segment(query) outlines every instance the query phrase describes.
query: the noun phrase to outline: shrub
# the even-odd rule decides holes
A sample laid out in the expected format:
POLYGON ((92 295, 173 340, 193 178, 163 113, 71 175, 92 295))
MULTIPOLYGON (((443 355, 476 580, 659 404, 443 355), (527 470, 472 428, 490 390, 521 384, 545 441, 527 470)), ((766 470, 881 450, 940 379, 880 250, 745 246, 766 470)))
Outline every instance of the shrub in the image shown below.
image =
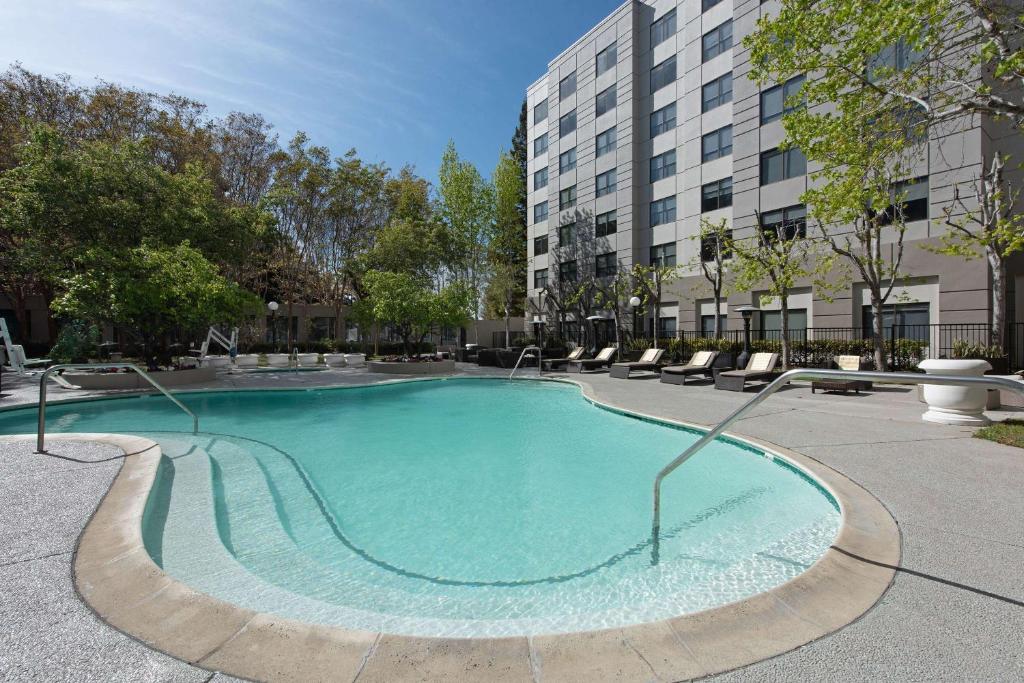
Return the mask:
POLYGON ((65 325, 60 329, 56 343, 49 353, 49 358, 59 363, 84 363, 91 357, 97 357, 100 338, 100 332, 98 326, 81 321, 74 321, 65 325))

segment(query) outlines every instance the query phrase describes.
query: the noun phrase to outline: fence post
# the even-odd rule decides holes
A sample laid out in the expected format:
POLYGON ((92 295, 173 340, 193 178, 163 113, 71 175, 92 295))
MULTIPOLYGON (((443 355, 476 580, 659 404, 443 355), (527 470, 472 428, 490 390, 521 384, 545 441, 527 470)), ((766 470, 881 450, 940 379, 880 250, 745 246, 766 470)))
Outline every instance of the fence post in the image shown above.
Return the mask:
POLYGON ((895 334, 896 324, 895 326, 895 319, 890 327, 890 370, 894 372, 897 368, 896 357, 896 339, 895 334))

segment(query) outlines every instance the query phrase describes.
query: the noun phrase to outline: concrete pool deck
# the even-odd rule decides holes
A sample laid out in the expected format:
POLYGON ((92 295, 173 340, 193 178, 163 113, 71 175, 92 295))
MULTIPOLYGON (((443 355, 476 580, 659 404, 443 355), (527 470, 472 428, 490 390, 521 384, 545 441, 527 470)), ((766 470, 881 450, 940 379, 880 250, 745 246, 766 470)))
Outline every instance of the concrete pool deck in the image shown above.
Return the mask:
MULTIPOLYGON (((1010 680, 1024 677, 1024 569, 1024 506, 1020 494, 1024 454, 1014 449, 970 438, 970 430, 921 423, 922 406, 908 390, 894 389, 859 395, 811 394, 806 387, 780 392, 734 428, 735 433, 774 442, 827 464, 865 487, 886 505, 902 529, 903 555, 892 586, 872 610, 844 629, 783 655, 721 676, 727 679, 975 679, 1010 680)), ((69 447, 60 453, 84 462, 30 456, 31 447, 4 445, 0 453, 3 480, 0 509, 8 521, 0 548, 0 589, 14 600, 2 608, 7 627, 0 639, 0 678, 73 676, 78 679, 207 679, 212 675, 152 651, 98 621, 75 596, 70 579, 70 553, 85 521, 121 464, 91 447, 69 447)), ((599 374, 575 376, 597 399, 627 409, 673 419, 708 424, 718 421, 744 400, 744 396, 703 386, 671 386, 644 379, 616 380, 599 374)), ((362 383, 380 378, 356 370, 229 378, 217 388, 362 383)), ((623 679, 673 679, 641 668, 643 656, 622 662, 621 677, 608 670, 606 676, 623 679)), ((34 394, 30 380, 12 383, 7 375, 3 387, 26 401, 34 394)), ((52 392, 52 397, 80 397, 81 392, 52 392)), ((488 374, 469 367, 469 374, 488 374)))

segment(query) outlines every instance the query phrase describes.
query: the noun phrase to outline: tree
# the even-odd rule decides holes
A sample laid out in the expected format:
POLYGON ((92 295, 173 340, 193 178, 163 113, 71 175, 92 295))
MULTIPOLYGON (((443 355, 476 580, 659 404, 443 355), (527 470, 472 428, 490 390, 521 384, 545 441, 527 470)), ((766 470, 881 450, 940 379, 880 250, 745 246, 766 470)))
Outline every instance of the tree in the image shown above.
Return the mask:
POLYGON ((506 341, 510 339, 509 318, 514 315, 522 315, 524 309, 527 261, 526 252, 526 225, 521 220, 519 209, 521 190, 519 167, 514 158, 502 151, 493 176, 495 202, 492 232, 488 240, 488 258, 491 274, 487 290, 487 298, 495 305, 488 311, 501 315, 505 322, 506 341))
POLYGON ((108 323, 135 331, 142 343, 143 354, 153 368, 153 350, 162 350, 161 337, 177 329, 197 330, 214 323, 231 323, 262 308, 259 299, 221 276, 216 266, 204 258, 200 252, 186 243, 171 247, 154 247, 143 246, 126 249, 95 248, 85 253, 82 270, 65 279, 62 293, 52 304, 57 313, 88 321, 108 323))
POLYGON ((219 158, 219 174, 224 194, 231 202, 255 207, 268 191, 277 165, 283 160, 277 137, 272 126, 261 115, 231 112, 227 117, 213 125, 214 148, 219 158))
POLYGON ((721 337, 721 303, 725 294, 726 263, 732 255, 729 246, 732 237, 732 230, 727 227, 727 221, 723 218, 715 223, 701 216, 699 233, 695 237, 700 246, 695 257, 696 265, 700 268, 701 274, 708 283, 713 298, 714 314, 713 334, 716 339, 721 337))
POLYGON ((634 292, 641 300, 641 305, 645 310, 649 307, 653 310, 654 326, 652 333, 654 349, 658 344, 658 326, 660 319, 661 305, 663 298, 664 288, 679 278, 679 270, 675 265, 668 266, 659 261, 649 265, 635 264, 632 271, 632 278, 635 287, 634 292))
POLYGON ((416 349, 430 332, 441 326, 457 326, 465 323, 471 293, 463 282, 455 282, 435 293, 429 282, 408 273, 398 273, 383 271, 374 271, 366 274, 364 280, 368 295, 365 301, 368 317, 379 324, 391 324, 402 339, 407 356, 412 357, 416 349))
POLYGON ((615 329, 615 337, 617 349, 623 349, 622 339, 623 319, 629 306, 629 301, 633 295, 636 288, 632 273, 629 269, 623 268, 621 264, 617 264, 616 272, 612 276, 594 279, 594 299, 597 306, 612 313, 615 329))
POLYGON ((960 186, 955 189, 952 204, 944 208, 945 224, 952 230, 941 237, 942 244, 934 251, 967 259, 977 258, 979 248, 984 254, 992 275, 991 302, 993 313, 990 344, 1001 348, 1006 342, 1004 311, 1006 307, 1007 277, 1006 259, 1010 256, 1024 249, 1024 216, 1016 212, 1016 202, 1020 192, 1009 189, 1004 176, 1005 161, 997 154, 990 165, 975 182, 972 196, 978 209, 971 211, 962 197, 960 186))
POLYGON ((517 126, 512 139, 511 150, 511 156, 517 165, 519 182, 519 192, 517 200, 517 208, 520 223, 524 228, 524 240, 525 238, 525 226, 527 226, 528 197, 527 190, 528 156, 528 113, 527 102, 524 97, 521 107, 517 126))
POLYGON ((734 272, 736 277, 734 286, 737 290, 750 291, 767 282, 767 297, 777 297, 780 303, 782 359, 783 368, 790 368, 791 342, 789 338, 789 294, 798 279, 815 275, 817 269, 807 264, 816 262, 813 243, 805 238, 806 225, 804 219, 785 220, 765 225, 758 213, 758 226, 749 237, 729 240, 728 248, 735 256, 734 272))

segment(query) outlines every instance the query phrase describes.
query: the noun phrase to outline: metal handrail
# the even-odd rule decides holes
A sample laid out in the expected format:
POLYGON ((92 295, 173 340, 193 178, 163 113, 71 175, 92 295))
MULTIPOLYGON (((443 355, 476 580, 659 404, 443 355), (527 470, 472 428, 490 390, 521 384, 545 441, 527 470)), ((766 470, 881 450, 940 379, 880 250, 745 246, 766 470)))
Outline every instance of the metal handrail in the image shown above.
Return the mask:
POLYGON ((535 350, 538 352, 538 375, 542 374, 542 349, 538 346, 526 346, 523 350, 509 376, 509 380, 512 380, 516 370, 518 370, 521 363, 528 351, 535 350))
POLYGON ((193 434, 198 433, 199 422, 197 416, 179 400, 169 392, 146 372, 133 363, 103 363, 99 364, 60 364, 51 366, 44 371, 40 381, 39 405, 38 412, 37 453, 45 453, 45 421, 47 386, 47 381, 52 373, 60 370, 75 369, 118 369, 127 368, 133 370, 185 412, 193 418, 193 434))
POLYGON ((728 426, 745 415, 775 392, 793 380, 836 379, 848 379, 893 384, 911 385, 928 384, 936 385, 973 386, 1004 389, 1024 395, 1024 382, 996 377, 979 376, 981 377, 869 371, 855 371, 812 369, 793 369, 782 374, 736 410, 659 471, 654 481, 653 494, 652 545, 652 563, 657 565, 659 544, 661 485, 664 478, 723 433, 728 426))

